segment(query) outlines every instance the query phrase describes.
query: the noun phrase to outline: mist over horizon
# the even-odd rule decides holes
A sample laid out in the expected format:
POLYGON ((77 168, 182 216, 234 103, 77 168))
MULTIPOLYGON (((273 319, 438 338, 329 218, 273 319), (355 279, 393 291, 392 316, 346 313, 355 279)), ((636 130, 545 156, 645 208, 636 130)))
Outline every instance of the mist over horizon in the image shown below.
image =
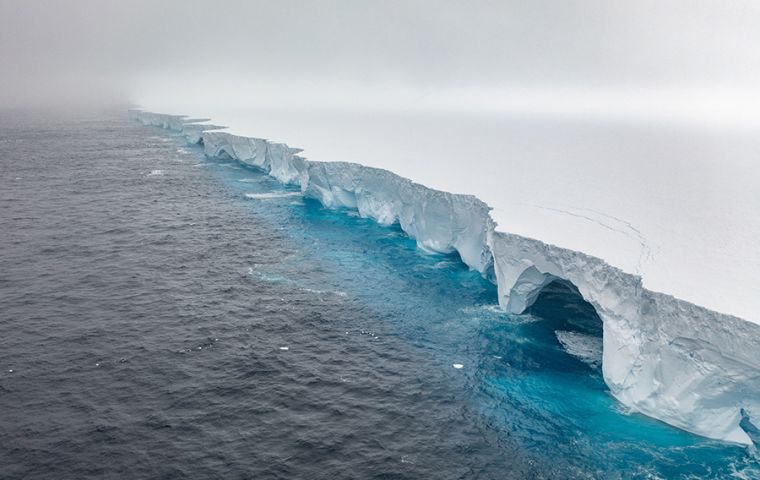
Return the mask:
POLYGON ((613 478, 760 479, 760 194, 760 0, 677 0, 0 0, 0 419, 0 475, 1 479, 244 478, 281 480, 613 478))
POLYGON ((3 70, 0 104, 5 107, 101 105, 105 104, 178 105, 190 98, 195 105, 255 108, 482 111, 518 114, 657 117, 680 121, 704 118, 717 123, 756 124, 760 118, 760 51, 750 46, 760 44, 760 5, 752 2, 687 1, 615 3, 595 1, 557 2, 434 2, 426 1, 354 2, 341 0, 264 2, 138 1, 129 2, 78 0, 71 2, 1 0, 0 5, 0 60, 3 70))

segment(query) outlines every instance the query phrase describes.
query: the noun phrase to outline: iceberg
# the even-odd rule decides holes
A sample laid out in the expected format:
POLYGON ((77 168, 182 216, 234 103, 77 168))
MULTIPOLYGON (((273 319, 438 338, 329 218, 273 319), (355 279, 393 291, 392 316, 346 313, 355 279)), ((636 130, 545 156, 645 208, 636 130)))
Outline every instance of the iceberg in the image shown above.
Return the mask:
POLYGON ((458 254, 463 262, 497 284, 499 305, 508 312, 518 314, 530 308, 546 285, 561 281, 573 287, 595 309, 602 322, 602 374, 613 396, 632 410, 693 433, 718 440, 751 445, 760 423, 760 325, 645 288, 641 276, 611 265, 601 258, 509 232, 509 225, 496 225, 490 207, 476 197, 432 189, 384 169, 346 162, 327 162, 308 160, 299 154, 301 150, 268 140, 219 132, 222 127, 201 123, 187 117, 131 110, 130 117, 144 124, 161 127, 182 135, 188 143, 202 145, 206 156, 232 159, 259 169, 286 184, 299 185, 302 194, 330 208, 349 208, 384 225, 398 224, 423 251, 458 254))

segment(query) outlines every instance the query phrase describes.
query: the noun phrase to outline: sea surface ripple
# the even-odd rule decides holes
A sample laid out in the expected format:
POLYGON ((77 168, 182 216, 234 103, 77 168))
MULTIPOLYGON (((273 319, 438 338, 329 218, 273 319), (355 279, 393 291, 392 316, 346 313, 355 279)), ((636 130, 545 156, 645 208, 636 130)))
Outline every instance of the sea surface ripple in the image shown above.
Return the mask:
POLYGON ((496 288, 454 257, 423 254, 398 228, 384 228, 351 212, 328 210, 258 172, 235 163, 209 159, 167 132, 129 122, 122 111, 72 115, 15 112, 0 119, 0 478, 250 478, 254 479, 677 478, 751 478, 758 473, 754 451, 697 437, 623 410, 608 394, 599 369, 601 326, 592 309, 572 292, 557 286, 548 289, 527 315, 507 316, 496 309, 496 288))

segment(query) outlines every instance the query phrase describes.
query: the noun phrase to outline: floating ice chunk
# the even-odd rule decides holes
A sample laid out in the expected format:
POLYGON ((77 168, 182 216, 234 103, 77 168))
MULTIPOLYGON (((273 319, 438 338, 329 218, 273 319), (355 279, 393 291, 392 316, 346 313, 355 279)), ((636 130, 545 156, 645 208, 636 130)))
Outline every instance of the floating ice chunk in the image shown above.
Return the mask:
POLYGON ((567 353, 576 357, 593 368, 597 368, 601 366, 602 362, 603 342, 601 337, 569 331, 556 331, 555 334, 558 340, 567 353))
POLYGON ((457 369, 461 369, 463 368, 463 364, 460 364, 456 363, 452 365, 453 367, 453 368, 457 369))
POLYGON ((245 197, 251 199, 274 199, 301 196, 301 192, 269 192, 265 193, 248 193, 244 194, 245 197))
POLYGON ((280 350, 284 351, 288 351, 289 349, 289 347, 283 346, 284 347, 279 347, 280 350))

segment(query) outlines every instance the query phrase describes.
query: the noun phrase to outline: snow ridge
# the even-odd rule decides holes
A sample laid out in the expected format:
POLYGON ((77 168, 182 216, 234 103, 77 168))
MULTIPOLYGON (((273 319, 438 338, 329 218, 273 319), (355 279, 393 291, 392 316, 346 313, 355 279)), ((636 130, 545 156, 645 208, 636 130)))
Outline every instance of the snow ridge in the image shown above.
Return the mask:
POLYGON ((502 231, 498 230, 489 213, 490 207, 476 197, 433 190, 385 170, 352 163, 311 161, 298 155, 301 150, 279 143, 217 131, 223 127, 198 123, 181 116, 130 110, 130 117, 146 125, 158 126, 181 134, 189 143, 202 145, 207 156, 229 158, 260 169, 286 184, 299 185, 304 196, 318 200, 328 208, 348 207, 384 225, 398 224, 425 251, 459 254, 463 262, 497 284, 500 307, 511 313, 521 313, 531 306, 545 286, 554 281, 570 283, 593 306, 603 323, 602 371, 613 396, 633 410, 691 432, 714 439, 752 445, 745 425, 760 425, 760 325, 714 311, 644 288, 640 276, 622 271, 593 256, 502 231))

